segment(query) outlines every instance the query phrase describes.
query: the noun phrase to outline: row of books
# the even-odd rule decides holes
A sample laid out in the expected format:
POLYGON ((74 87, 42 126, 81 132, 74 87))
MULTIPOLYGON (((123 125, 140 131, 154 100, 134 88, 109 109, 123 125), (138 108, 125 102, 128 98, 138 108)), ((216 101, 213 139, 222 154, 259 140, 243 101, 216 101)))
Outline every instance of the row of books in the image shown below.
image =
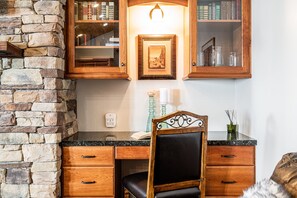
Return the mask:
POLYGON ((232 20, 241 19, 241 0, 221 0, 223 1, 219 1, 207 2, 199 3, 197 9, 197 13, 198 19, 205 20, 232 20))
POLYGON ((80 2, 76 1, 75 4, 75 20, 114 20, 115 18, 115 6, 114 2, 95 2, 97 1, 92 2, 84 1, 80 2))

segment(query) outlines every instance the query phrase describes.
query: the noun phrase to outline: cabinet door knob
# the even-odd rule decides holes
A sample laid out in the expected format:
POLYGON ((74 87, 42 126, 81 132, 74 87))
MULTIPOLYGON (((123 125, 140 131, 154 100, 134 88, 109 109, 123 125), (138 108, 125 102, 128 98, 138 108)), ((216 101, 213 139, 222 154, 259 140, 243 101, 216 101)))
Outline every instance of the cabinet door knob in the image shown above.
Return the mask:
POLYGON ((96 181, 81 181, 82 184, 92 184, 96 183, 96 181))
POLYGON ((226 158, 235 158, 237 156, 235 155, 221 155, 221 157, 226 158))
POLYGON ((192 66, 196 66, 196 62, 192 62, 192 66))
POLYGON ((95 158, 97 156, 93 155, 81 155, 81 158, 95 158))
POLYGON ((122 61, 121 66, 125 66, 125 63, 123 62, 122 61))
POLYGON ((226 184, 233 184, 237 183, 237 182, 233 180, 234 181, 223 181, 225 180, 221 181, 221 183, 226 184))

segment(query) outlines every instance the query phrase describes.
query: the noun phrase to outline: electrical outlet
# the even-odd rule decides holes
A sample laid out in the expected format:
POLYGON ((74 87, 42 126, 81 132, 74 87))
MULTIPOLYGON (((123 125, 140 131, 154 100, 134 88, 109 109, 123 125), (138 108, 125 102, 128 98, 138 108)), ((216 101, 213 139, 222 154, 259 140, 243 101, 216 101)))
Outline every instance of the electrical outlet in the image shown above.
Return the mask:
POLYGON ((105 124, 107 128, 114 128, 116 125, 116 114, 114 113, 106 113, 105 116, 105 124))

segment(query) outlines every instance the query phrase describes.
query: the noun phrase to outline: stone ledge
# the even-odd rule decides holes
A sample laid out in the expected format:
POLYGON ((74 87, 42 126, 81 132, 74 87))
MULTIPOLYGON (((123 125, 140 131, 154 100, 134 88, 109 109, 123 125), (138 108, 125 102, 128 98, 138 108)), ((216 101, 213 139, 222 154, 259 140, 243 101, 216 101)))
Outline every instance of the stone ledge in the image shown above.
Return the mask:
POLYGON ((32 162, 0 162, 0 168, 6 169, 9 168, 28 168, 32 166, 32 162))

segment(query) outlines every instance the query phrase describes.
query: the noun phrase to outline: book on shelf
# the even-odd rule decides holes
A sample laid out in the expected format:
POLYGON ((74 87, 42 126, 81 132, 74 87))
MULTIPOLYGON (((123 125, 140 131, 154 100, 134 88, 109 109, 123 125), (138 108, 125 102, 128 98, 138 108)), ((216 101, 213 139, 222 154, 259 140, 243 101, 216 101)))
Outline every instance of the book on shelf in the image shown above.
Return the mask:
POLYGON ((74 6, 74 18, 76 22, 78 19, 78 3, 79 2, 75 1, 74 6))
POLYGON ((107 16, 106 13, 106 2, 101 2, 101 16, 102 16, 101 20, 106 20, 107 19, 106 16, 107 16))
POLYGON ((112 42, 119 42, 119 37, 113 37, 109 38, 109 41, 112 42))
POLYGON ((207 3, 203 2, 198 4, 197 7, 197 13, 198 17, 196 17, 200 20, 233 20, 240 19, 241 17, 241 0, 226 0, 218 1, 214 0, 212 1, 207 3))
POLYGON ((88 18, 88 2, 86 2, 84 1, 82 5, 82 12, 83 16, 82 14, 82 20, 87 20, 88 18))
POLYGON ((108 13, 109 11, 108 17, 109 15, 108 19, 110 20, 114 20, 114 2, 109 2, 109 6, 108 13))
POLYGON ((92 8, 91 13, 92 17, 91 18, 92 20, 96 20, 97 18, 97 11, 98 3, 96 2, 92 2, 92 8))
POLYGON ((106 46, 119 46, 119 43, 118 42, 114 43, 113 42, 109 42, 104 45, 106 46))
POLYGON ((215 15, 214 19, 216 20, 220 20, 221 18, 221 6, 220 2, 217 2, 215 5, 215 15))
POLYGON ((88 11, 87 18, 89 20, 93 19, 92 18, 92 2, 88 2, 88 9, 87 13, 88 11))
POLYGON ((139 131, 141 132, 136 132, 131 135, 131 139, 132 138, 136 140, 149 139, 151 138, 151 132, 147 132, 139 131))

